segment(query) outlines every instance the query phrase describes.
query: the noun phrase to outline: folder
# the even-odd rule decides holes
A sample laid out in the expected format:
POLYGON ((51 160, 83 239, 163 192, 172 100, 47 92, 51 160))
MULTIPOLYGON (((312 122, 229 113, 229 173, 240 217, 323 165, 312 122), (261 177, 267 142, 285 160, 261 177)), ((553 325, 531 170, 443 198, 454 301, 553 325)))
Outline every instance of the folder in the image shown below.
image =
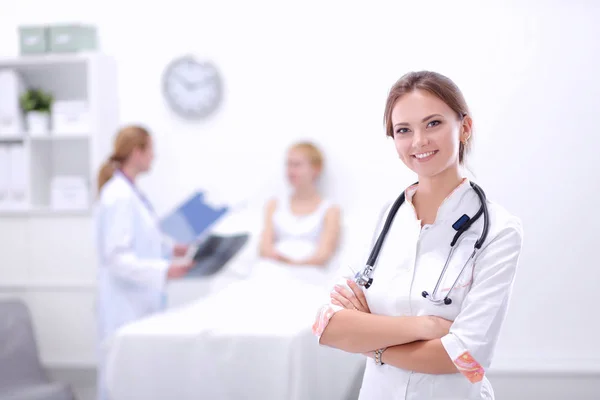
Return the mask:
POLYGON ((192 195, 181 204, 171 213, 162 219, 160 223, 161 229, 164 233, 180 243, 195 243, 200 241, 220 219, 224 217, 229 210, 228 206, 220 207, 215 207, 206 202, 204 193, 198 192, 192 195))

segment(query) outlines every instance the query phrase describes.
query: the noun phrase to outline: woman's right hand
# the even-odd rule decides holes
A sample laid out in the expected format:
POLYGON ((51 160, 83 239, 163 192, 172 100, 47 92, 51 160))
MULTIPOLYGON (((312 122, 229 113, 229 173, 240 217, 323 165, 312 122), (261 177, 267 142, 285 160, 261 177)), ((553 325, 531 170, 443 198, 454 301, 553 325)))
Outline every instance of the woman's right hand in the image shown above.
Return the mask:
POLYGON ((167 275, 167 279, 177 279, 182 277, 186 275, 189 271, 193 265, 193 260, 177 260, 172 262, 168 269, 167 275))
POLYGON ((332 304, 343 307, 347 309, 353 309, 361 312, 370 313, 370 309, 363 290, 351 279, 347 279, 346 283, 349 289, 341 285, 335 285, 334 290, 330 295, 332 304))
POLYGON ((449 333, 450 328, 453 322, 436 316, 421 316, 423 322, 422 329, 422 336, 421 340, 432 340, 441 338, 449 333))

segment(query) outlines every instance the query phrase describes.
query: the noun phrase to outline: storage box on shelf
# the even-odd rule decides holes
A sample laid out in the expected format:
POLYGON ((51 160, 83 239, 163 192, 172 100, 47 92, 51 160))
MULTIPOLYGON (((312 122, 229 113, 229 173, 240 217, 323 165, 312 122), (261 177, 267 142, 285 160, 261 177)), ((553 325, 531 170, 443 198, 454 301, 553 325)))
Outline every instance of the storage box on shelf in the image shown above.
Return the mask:
POLYGON ((0 59, 0 120, 11 122, 0 123, 0 170, 3 164, 8 167, 0 175, 0 215, 47 214, 72 212, 78 214, 90 210, 91 201, 95 196, 95 175, 102 161, 110 151, 110 143, 118 125, 118 107, 115 64, 110 57, 100 54, 47 54, 38 56, 30 55, 16 58, 0 59), (28 131, 21 108, 15 106, 23 89, 34 87, 53 94, 54 100, 50 117, 50 130, 45 135, 34 135, 28 131))
POLYGON ((43 26, 23 26, 19 28, 19 45, 21 54, 26 55, 46 53, 49 48, 48 33, 47 28, 43 26))
MULTIPOLYGON (((90 163, 91 153, 89 137, 81 136, 72 138, 63 138, 59 140, 52 140, 52 136, 47 140, 32 140, 30 144, 31 165, 31 181, 32 185, 31 202, 35 208, 47 208, 65 211, 69 209, 64 204, 58 208, 54 208, 52 203, 53 193, 53 183, 57 178, 65 176, 79 178, 84 182, 89 181, 92 175, 90 163)), ((73 210, 85 208, 80 203, 73 210)), ((86 200, 91 196, 87 195, 86 200)))
POLYGON ((24 56, 35 55, 47 53, 72 53, 98 50, 98 37, 96 27, 92 25, 80 24, 57 24, 53 25, 35 25, 21 26, 18 28, 20 53, 24 56))
POLYGON ((84 178, 80 176, 56 176, 52 179, 51 186, 51 201, 51 208, 54 210, 85 210, 89 205, 89 188, 88 184, 84 178))
POLYGON ((90 129, 90 117, 89 108, 85 100, 62 100, 54 102, 52 109, 52 129, 56 132, 60 132, 61 135, 69 136, 86 134, 90 129))
POLYGON ((94 26, 79 24, 61 24, 48 27, 49 51, 57 53, 86 51, 97 50, 97 32, 94 26))

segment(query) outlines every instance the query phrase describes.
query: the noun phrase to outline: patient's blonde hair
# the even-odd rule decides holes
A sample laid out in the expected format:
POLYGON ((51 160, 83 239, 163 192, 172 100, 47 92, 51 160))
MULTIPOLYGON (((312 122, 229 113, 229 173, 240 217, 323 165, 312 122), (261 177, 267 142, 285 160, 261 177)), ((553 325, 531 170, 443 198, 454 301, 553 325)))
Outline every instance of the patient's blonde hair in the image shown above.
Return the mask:
POLYGON ((313 143, 308 141, 303 141, 293 144, 290 148, 290 150, 299 150, 303 152, 307 157, 312 166, 320 172, 322 172, 324 162, 324 158, 322 153, 320 149, 313 143))

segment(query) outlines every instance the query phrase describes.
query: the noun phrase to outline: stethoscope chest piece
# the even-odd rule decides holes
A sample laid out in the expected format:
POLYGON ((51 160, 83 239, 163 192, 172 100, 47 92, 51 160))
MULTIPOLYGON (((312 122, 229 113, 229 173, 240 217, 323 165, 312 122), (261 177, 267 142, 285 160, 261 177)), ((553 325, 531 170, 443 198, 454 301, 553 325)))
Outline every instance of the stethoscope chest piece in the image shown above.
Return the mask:
POLYGON ((447 296, 442 299, 444 300, 436 300, 431 297, 427 291, 423 291, 422 293, 422 297, 426 299, 428 299, 435 303, 441 304, 443 301, 443 304, 448 305, 449 305, 452 303, 452 299, 448 297, 447 296))
POLYGON ((373 282, 373 278, 370 275, 374 267, 367 265, 363 270, 356 273, 354 277, 354 280, 357 285, 364 287, 367 289, 371 286, 373 282))

